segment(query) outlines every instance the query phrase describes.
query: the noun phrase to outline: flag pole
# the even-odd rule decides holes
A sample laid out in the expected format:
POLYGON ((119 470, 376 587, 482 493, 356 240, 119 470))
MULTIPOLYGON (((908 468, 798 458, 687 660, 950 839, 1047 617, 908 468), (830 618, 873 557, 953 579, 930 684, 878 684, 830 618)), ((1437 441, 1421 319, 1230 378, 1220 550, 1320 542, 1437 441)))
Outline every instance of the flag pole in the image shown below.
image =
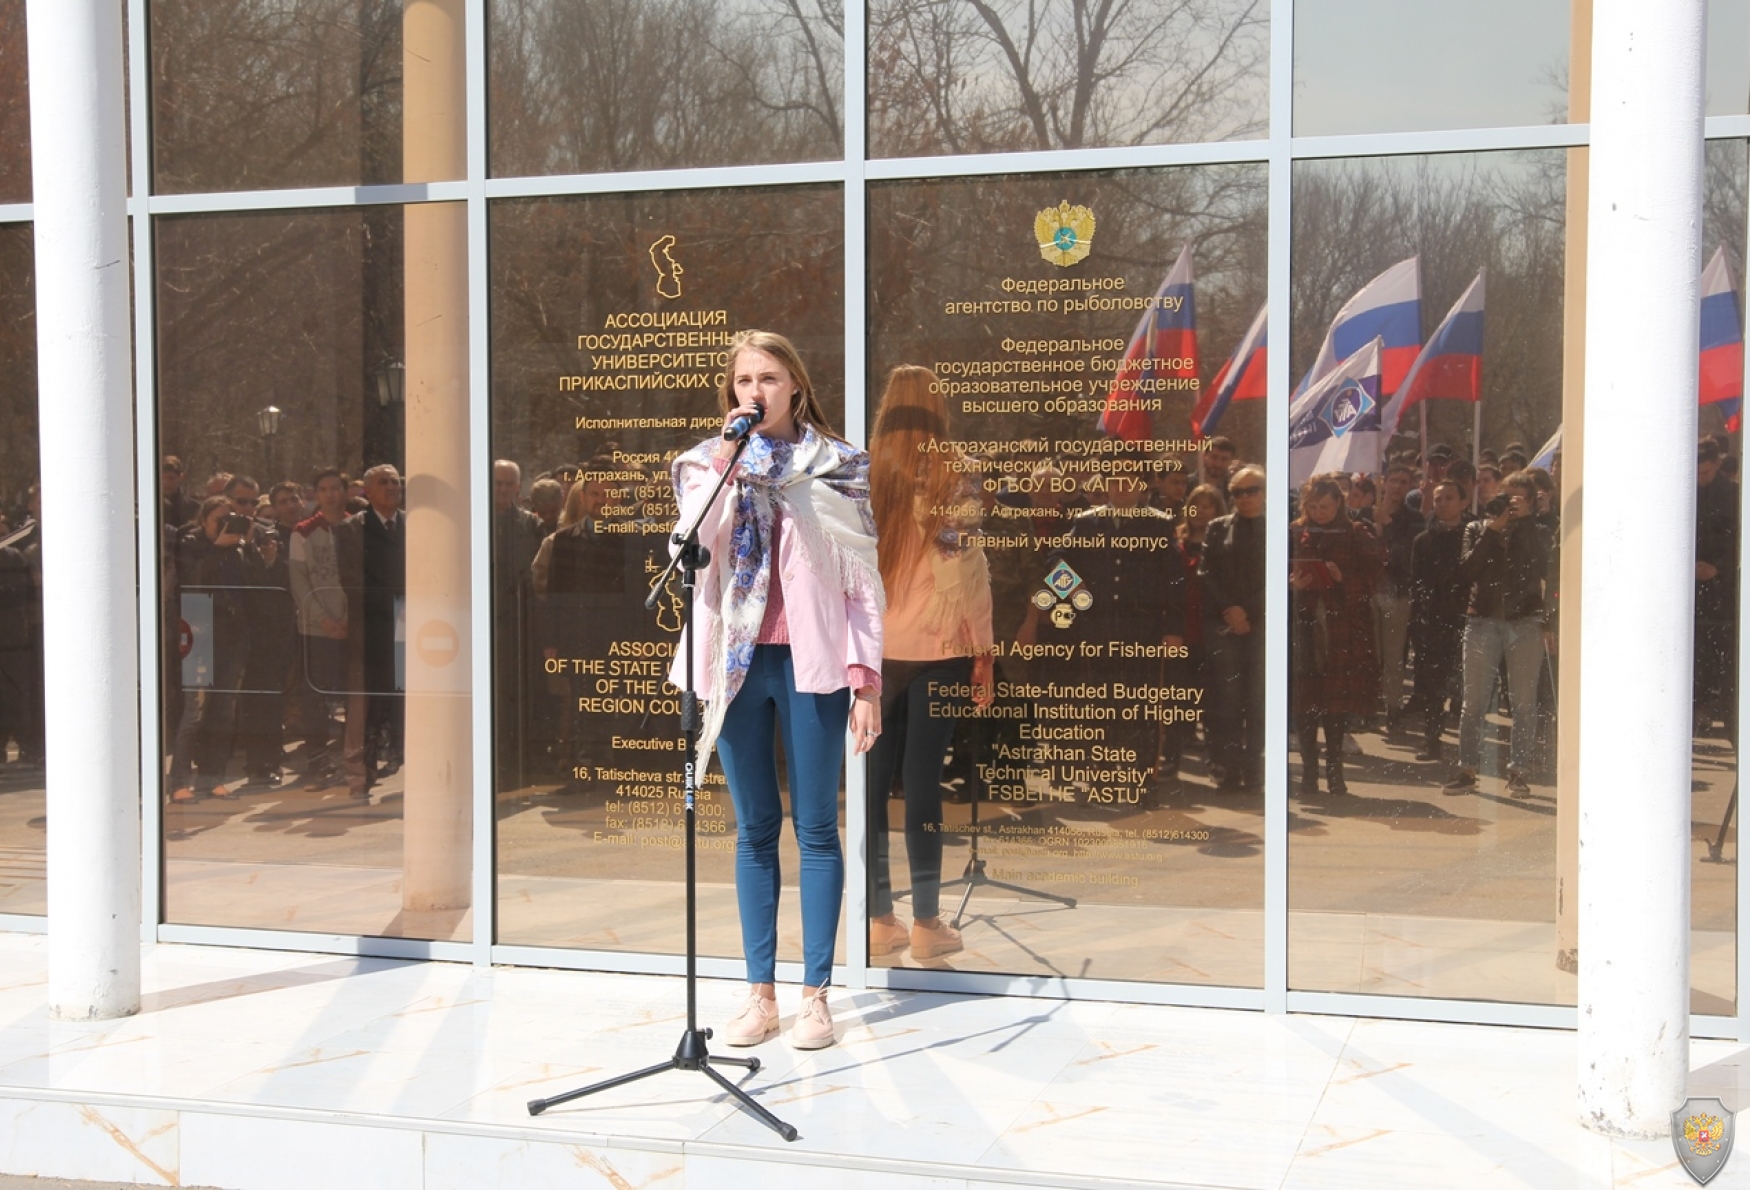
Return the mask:
MULTIPOLYGON (((1480 392, 1474 404, 1473 415, 1472 451, 1473 475, 1480 464, 1481 401, 1480 403, 1480 392)), ((1480 484, 1473 481, 1472 506, 1472 513, 1476 513, 1480 484)))
POLYGON ((1429 457, 1429 446, 1428 407, 1427 400, 1418 403, 1419 415, 1419 433, 1420 465, 1423 476, 1427 477, 1429 457))

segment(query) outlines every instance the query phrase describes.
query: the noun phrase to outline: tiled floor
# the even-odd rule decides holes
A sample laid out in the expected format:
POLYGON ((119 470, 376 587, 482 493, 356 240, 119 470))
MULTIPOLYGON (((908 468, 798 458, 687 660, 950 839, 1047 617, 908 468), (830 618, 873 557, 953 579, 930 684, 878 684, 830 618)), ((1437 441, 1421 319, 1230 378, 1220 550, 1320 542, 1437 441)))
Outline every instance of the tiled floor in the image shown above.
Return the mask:
MULTIPOLYGON (((789 1145, 733 1106, 703 1075, 675 1071, 528 1117, 525 1101, 665 1059, 684 1027, 684 986, 678 979, 389 961, 165 945, 147 951, 145 1011, 127 1020, 69 1025, 47 1019, 47 942, 42 936, 0 935, 0 1172, 263 1190, 353 1185, 404 1187, 766 1187, 811 1181, 838 1187, 1195 1186, 1248 1187, 1676 1187, 1690 1185, 1667 1142, 1613 1143, 1575 1124, 1575 1038, 1567 1032, 877 991, 834 993, 840 1044, 806 1055, 775 1039, 754 1050, 766 1065, 744 1084, 802 1134, 789 1145)), ((1750 1058, 1735 1043, 1695 1042, 1692 1090, 1750 1103, 1750 1058)), ((721 1021, 737 1000, 736 984, 702 984, 702 1023, 721 1021)), ((1750 1186, 1750 1159, 1738 1157, 1712 1185, 1750 1186)))

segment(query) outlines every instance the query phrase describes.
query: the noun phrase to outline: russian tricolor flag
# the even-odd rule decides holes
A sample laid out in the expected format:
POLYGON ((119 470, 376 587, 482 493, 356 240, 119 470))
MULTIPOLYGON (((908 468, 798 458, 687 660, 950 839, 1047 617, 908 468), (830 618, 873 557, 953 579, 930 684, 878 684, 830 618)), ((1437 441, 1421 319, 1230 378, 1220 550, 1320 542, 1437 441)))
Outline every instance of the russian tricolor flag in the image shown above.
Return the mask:
POLYGON ((1267 333, 1267 306, 1261 307, 1244 336, 1218 372, 1209 389, 1202 394, 1192 412, 1191 424, 1194 437, 1201 438, 1211 435, 1232 402, 1236 400, 1263 399, 1266 395, 1267 333))
POLYGON ((1132 407, 1138 402, 1159 394, 1134 387, 1137 381, 1187 377, 1194 386, 1198 373, 1198 351, 1195 314, 1192 245, 1187 243, 1138 323, 1108 394, 1098 423, 1101 432, 1131 442, 1152 436, 1152 420, 1146 409, 1132 407))
POLYGON ((1402 415, 1419 402, 1430 399, 1449 399, 1480 402, 1485 282, 1484 271, 1479 271, 1418 355, 1400 387, 1382 415, 1381 435, 1387 443, 1395 435, 1402 415))
POLYGON ((1419 257, 1411 257, 1389 268, 1370 281, 1339 310, 1328 331, 1313 365, 1297 387, 1294 396, 1299 397, 1334 371, 1347 358, 1375 338, 1381 339, 1381 391, 1387 395, 1396 392, 1417 356, 1421 346, 1419 257))
POLYGON ((1722 245, 1715 252, 1701 275, 1699 401, 1700 405, 1721 404, 1729 433, 1738 431, 1742 409, 1744 353, 1741 313, 1735 287, 1722 245))
POLYGON ((1382 341, 1377 336, 1290 404, 1289 415, 1289 483, 1297 487, 1312 475, 1332 471, 1379 471, 1380 443, 1382 341))

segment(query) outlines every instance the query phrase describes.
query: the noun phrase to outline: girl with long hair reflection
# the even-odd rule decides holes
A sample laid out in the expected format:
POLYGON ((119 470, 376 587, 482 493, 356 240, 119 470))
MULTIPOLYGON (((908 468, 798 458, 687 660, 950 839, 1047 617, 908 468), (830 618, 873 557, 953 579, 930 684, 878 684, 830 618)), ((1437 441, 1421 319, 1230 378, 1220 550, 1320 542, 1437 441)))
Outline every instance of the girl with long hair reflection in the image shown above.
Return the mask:
POLYGON ((868 790, 871 893, 870 954, 880 956, 910 948, 913 958, 923 960, 958 952, 963 945, 959 932, 939 916, 942 852, 942 777, 945 756, 958 721, 949 706, 970 699, 982 708, 992 702, 993 642, 991 584, 984 551, 967 540, 982 516, 976 474, 948 438, 945 409, 936 375, 927 368, 904 364, 893 369, 882 397, 871 444, 871 494, 878 532, 881 577, 888 596, 882 663, 882 732, 870 754, 868 790), (889 799, 897 780, 904 790, 906 850, 910 872, 913 922, 909 930, 896 919, 889 865, 889 799))
MULTIPOLYGON (((767 331, 744 331, 732 340, 719 398, 726 433, 744 415, 758 422, 728 486, 700 525, 699 538, 712 557, 699 576, 695 621, 687 642, 706 709, 698 756, 702 770, 714 746, 720 755, 737 819, 736 886, 750 990, 742 1009, 718 1034, 731 1046, 756 1045, 778 1029, 774 976, 780 875, 778 847, 783 815, 773 737, 782 736, 794 829, 799 849, 804 976, 803 999, 790 1038, 797 1049, 831 1046, 835 1033, 826 1001, 845 874, 837 815, 847 721, 858 753, 866 753, 878 738, 883 599, 868 484, 869 457, 830 430, 799 355, 788 339, 767 331)), ((672 468, 681 527, 693 525, 734 453, 732 442, 719 435, 678 456, 672 468)), ((687 657, 677 652, 670 680, 682 686, 687 657)))

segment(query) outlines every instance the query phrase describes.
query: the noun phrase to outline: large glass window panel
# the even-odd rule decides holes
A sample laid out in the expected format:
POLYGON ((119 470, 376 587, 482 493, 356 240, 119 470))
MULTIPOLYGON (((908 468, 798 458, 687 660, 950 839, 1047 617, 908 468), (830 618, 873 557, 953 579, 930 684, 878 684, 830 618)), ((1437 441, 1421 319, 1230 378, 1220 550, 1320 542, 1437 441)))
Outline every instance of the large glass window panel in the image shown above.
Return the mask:
MULTIPOLYGON (((1545 124, 1569 119, 1570 21, 1584 17, 1591 0, 1433 0, 1407 5, 1388 0, 1301 0, 1296 4, 1294 129, 1297 136, 1545 124)), ((1750 108, 1750 0, 1715 0, 1707 6, 1707 114, 1741 114, 1750 108)))
MULTIPOLYGON (((1290 718, 1300 759, 1291 765, 1290 982, 1293 988, 1571 1004, 1574 976, 1558 967, 1558 822, 1576 808, 1557 793, 1555 628, 1559 597, 1559 505, 1531 490, 1510 533, 1511 576, 1477 543, 1471 516, 1517 490, 1499 479, 1533 460, 1562 423, 1565 153, 1552 152, 1307 162, 1295 165, 1291 367, 1297 381, 1328 346, 1330 358, 1367 359, 1350 317, 1363 307, 1384 348, 1377 373, 1356 363, 1359 411, 1397 390, 1421 343, 1484 274, 1482 316, 1457 315, 1430 399, 1411 411, 1390 443, 1360 432, 1343 456, 1336 434, 1291 452, 1291 478, 1341 472, 1334 516, 1327 489, 1309 490, 1291 530, 1290 718), (1462 356, 1480 354, 1480 403, 1460 398, 1471 391, 1462 356), (1470 786, 1447 785, 1464 771, 1475 775, 1470 786), (1464 474, 1481 452, 1477 479, 1464 474)), ((1346 412, 1331 404, 1331 425, 1348 426, 1346 412)), ((1334 375, 1325 390, 1341 396, 1347 384, 1334 375)), ((1291 427, 1291 444, 1317 436, 1291 427)))
POLYGON ((465 211, 459 203, 307 212, 197 216, 157 221, 158 438, 164 457, 162 522, 165 664, 164 911, 171 922, 445 939, 469 937, 470 699, 465 211))
POLYGON ((0 389, 0 420, 10 429, 0 437, 0 914, 43 914, 46 910, 43 694, 42 545, 37 487, 39 476, 33 230, 30 224, 0 225, 0 364, 10 381, 0 389))
MULTIPOLYGON (((270 5, 248 0, 188 0, 150 5, 155 190, 166 193, 403 182, 404 21, 430 18, 433 5, 403 5, 402 0, 300 0, 270 5)), ((448 44, 434 51, 423 33, 417 41, 427 48, 406 53, 416 68, 428 68, 442 53, 461 52, 448 44)), ((405 178, 412 182, 460 177, 459 157, 451 169, 405 178)), ((460 39, 460 4, 442 6, 456 18, 452 36, 460 39)), ((460 101, 445 105, 447 119, 460 119, 460 101)))
MULTIPOLYGON (((495 202, 490 214, 494 476, 494 696, 499 942, 679 954, 684 946, 681 773, 677 690, 666 681, 680 626, 674 588, 649 612, 643 601, 666 560, 676 510, 668 471, 671 458, 721 427, 715 390, 729 336, 748 326, 777 330, 797 344, 830 421, 842 429, 844 413, 842 193, 838 187, 788 187, 495 202)), ((742 953, 733 887, 736 820, 717 761, 703 777, 698 804, 701 953, 733 957, 742 953)), ((800 958, 796 850, 788 828, 780 845, 787 888, 781 900, 779 959, 800 958)))
POLYGON ((1253 375, 1202 451, 1192 442, 1191 421, 1229 353, 1237 353, 1265 303, 1265 168, 1216 167, 877 184, 870 195, 870 393, 881 395, 872 432, 877 508, 887 507, 883 549, 908 538, 921 543, 890 563, 884 767, 871 766, 873 952, 878 964, 1157 982, 1257 986, 1263 977, 1263 476, 1238 465, 1264 455, 1261 373, 1253 375), (963 952, 932 956, 931 911, 961 929, 963 952), (1229 484, 1247 492, 1229 520, 1229 484), (995 683, 987 704, 979 690, 986 664, 995 683))
POLYGON ((1409 5, 1389 0, 1298 0, 1295 9, 1294 132, 1300 136, 1542 124, 1568 120, 1570 0, 1427 0, 1409 5))
POLYGON ((1176 0, 1172 3, 1087 4, 1082 0, 967 2, 960 0, 877 0, 869 8, 868 123, 871 155, 892 157, 1229 140, 1263 135, 1268 115, 1268 3, 1264 0, 1176 0))
POLYGON ((1750 0, 1710 0, 1707 13, 1706 79, 1707 83, 1706 110, 1708 115, 1744 114, 1750 107, 1750 4, 1750 0))
POLYGON ((843 4, 837 0, 493 0, 489 3, 490 169, 497 176, 598 172, 826 159, 843 154, 843 4))
POLYGON ((1731 1015, 1735 1011, 1737 866, 1737 736, 1742 477, 1741 401, 1710 399, 1742 390, 1742 354, 1729 345, 1742 337, 1746 218, 1746 143, 1725 140, 1707 145, 1703 216, 1703 255, 1710 268, 1704 273, 1702 319, 1702 438, 1712 440, 1720 460, 1704 462, 1707 451, 1698 451, 1698 482, 1695 614, 1695 737, 1693 743, 1691 910, 1691 1000, 1693 1012, 1731 1015))
POLYGON ((24 0, 3 0, 0 4, 0 202, 29 202, 32 194, 31 181, 27 46, 24 0))

